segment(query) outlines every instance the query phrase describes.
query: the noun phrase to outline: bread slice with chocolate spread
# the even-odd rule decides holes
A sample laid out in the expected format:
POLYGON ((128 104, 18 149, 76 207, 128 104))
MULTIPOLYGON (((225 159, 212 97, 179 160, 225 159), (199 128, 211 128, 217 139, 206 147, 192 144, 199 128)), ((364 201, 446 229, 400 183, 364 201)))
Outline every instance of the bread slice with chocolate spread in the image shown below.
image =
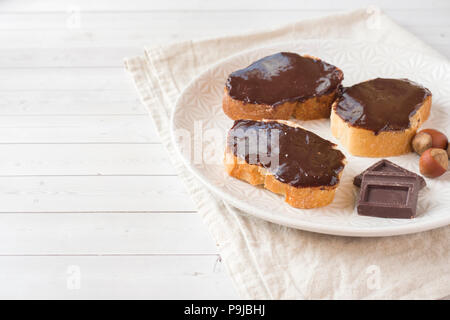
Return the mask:
POLYGON ((302 120, 309 120, 329 117, 332 104, 336 97, 343 79, 343 73, 340 69, 317 58, 310 56, 302 56, 295 53, 281 52, 260 59, 244 69, 238 70, 230 74, 225 85, 223 101, 223 110, 227 116, 234 120, 243 119, 257 120, 268 119, 275 119, 286 120, 292 117, 302 120))
POLYGON ((341 96, 333 103, 330 120, 332 133, 352 155, 368 157, 383 157, 400 155, 411 152, 411 142, 417 130, 429 118, 432 100, 432 95, 429 90, 418 84, 406 79, 392 79, 379 78, 366 81, 344 89, 341 96))
POLYGON ((332 202, 345 165, 345 156, 337 149, 335 144, 322 138, 315 134, 295 125, 289 124, 285 121, 270 121, 236 120, 228 134, 224 162, 227 173, 231 176, 245 181, 253 185, 261 185, 272 192, 283 195, 287 203, 296 208, 315 208, 325 206, 332 202))

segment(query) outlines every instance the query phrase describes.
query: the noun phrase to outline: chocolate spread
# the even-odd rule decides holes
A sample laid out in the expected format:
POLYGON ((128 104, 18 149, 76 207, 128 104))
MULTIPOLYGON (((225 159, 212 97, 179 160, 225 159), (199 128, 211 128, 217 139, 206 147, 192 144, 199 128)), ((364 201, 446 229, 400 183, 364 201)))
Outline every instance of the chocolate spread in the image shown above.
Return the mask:
POLYGON ((285 52, 281 52, 263 58, 253 63, 249 66, 243 69, 231 73, 227 80, 226 85, 229 94, 232 98, 246 103, 259 104, 264 104, 274 106, 290 101, 301 101, 312 97, 326 94, 331 92, 337 88, 343 79, 343 72, 334 66, 318 59, 301 56, 295 53, 285 52))
POLYGON ((333 186, 339 182, 339 173, 343 170, 345 157, 340 151, 333 148, 335 144, 322 138, 315 134, 304 129, 290 126, 273 121, 267 122, 248 120, 236 120, 229 132, 227 140, 227 149, 237 157, 244 160, 248 163, 264 167, 280 181, 298 187, 333 186), (264 156, 264 152, 277 156, 276 166, 264 156), (256 135, 258 141, 254 140, 250 143, 251 137, 256 135), (276 132, 278 139, 270 139, 276 132), (265 151, 259 146, 268 147, 265 151), (253 158, 257 161, 249 161, 253 158))
POLYGON ((370 130, 377 134, 382 131, 395 131, 408 129, 410 125, 410 119, 421 106, 426 98, 431 95, 431 92, 418 84, 406 79, 390 79, 379 78, 360 83, 350 87, 344 88, 341 96, 335 108, 336 113, 345 121, 354 126, 370 130))

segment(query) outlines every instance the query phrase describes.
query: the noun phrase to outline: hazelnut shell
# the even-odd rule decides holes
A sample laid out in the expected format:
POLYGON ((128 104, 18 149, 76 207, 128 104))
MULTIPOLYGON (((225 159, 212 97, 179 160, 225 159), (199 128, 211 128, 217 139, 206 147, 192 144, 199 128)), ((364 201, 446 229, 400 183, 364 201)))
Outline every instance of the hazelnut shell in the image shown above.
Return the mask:
POLYGON ((414 151, 420 155, 426 150, 432 147, 432 136, 429 134, 425 132, 420 132, 415 135, 415 136, 412 141, 412 147, 414 151))
POLYGON ((443 133, 437 130, 433 129, 424 129, 419 132, 419 133, 423 133, 421 132, 428 133, 432 138, 432 148, 437 148, 446 149, 448 144, 448 140, 446 135, 443 133))
POLYGON ((421 174, 427 177, 432 178, 438 177, 442 175, 447 171, 448 165, 448 155, 446 151, 442 149, 436 148, 431 148, 424 151, 419 160, 419 167, 421 174))

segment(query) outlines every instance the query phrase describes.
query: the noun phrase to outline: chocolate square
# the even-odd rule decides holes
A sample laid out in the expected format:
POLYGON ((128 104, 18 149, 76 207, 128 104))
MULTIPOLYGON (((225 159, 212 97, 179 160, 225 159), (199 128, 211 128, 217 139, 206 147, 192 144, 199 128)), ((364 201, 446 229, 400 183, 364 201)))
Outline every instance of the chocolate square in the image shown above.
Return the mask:
POLYGON ((415 217, 418 197, 418 193, 421 187, 420 181, 417 177, 397 172, 385 172, 380 177, 380 173, 375 171, 368 171, 363 174, 359 201, 358 199, 357 210, 358 214, 368 216, 388 218, 411 218, 415 217))
POLYGON ((386 159, 383 159, 371 166, 354 178, 353 183, 354 185, 359 187, 361 186, 362 178, 365 173, 370 171, 373 172, 377 172, 381 174, 381 175, 393 173, 399 173, 405 175, 412 176, 416 177, 419 181, 419 185, 420 189, 421 189, 427 185, 423 177, 415 173, 405 169, 390 161, 386 159))

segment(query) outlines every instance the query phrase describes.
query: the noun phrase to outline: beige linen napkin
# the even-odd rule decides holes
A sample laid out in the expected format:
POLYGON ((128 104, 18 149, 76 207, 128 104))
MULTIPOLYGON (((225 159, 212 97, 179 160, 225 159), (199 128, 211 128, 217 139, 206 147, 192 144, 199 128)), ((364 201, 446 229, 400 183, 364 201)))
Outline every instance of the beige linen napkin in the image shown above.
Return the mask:
POLYGON ((413 298, 437 299, 450 295, 450 226, 417 234, 380 238, 355 238, 324 235, 279 226, 253 217, 229 205, 207 190, 182 164, 172 145, 169 130, 169 118, 176 99, 187 84, 203 70, 222 59, 246 49, 302 39, 359 39, 402 46, 444 58, 394 23, 376 8, 302 21, 263 31, 199 41, 191 41, 147 48, 145 56, 126 59, 127 69, 132 76, 142 101, 148 109, 160 134, 161 139, 171 157, 179 175, 184 182, 217 245, 228 271, 240 296, 247 299, 385 299, 413 298))

